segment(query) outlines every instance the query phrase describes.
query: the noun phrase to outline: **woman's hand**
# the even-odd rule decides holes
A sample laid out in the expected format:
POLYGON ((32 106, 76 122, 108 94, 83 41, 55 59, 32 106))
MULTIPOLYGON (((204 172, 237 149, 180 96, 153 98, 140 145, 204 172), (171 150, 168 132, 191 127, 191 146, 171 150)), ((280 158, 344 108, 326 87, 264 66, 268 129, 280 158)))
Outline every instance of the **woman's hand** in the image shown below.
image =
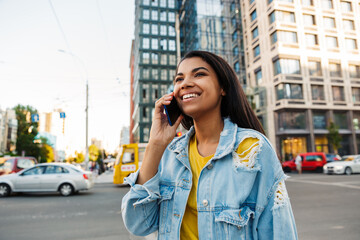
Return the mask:
POLYGON ((173 92, 165 95, 158 99, 155 104, 155 108, 150 134, 149 142, 160 144, 164 146, 165 147, 172 141, 175 136, 177 127, 178 127, 183 117, 181 114, 180 116, 175 123, 174 123, 172 127, 168 122, 167 116, 164 112, 164 105, 169 105, 171 101, 174 97, 174 93, 173 92))

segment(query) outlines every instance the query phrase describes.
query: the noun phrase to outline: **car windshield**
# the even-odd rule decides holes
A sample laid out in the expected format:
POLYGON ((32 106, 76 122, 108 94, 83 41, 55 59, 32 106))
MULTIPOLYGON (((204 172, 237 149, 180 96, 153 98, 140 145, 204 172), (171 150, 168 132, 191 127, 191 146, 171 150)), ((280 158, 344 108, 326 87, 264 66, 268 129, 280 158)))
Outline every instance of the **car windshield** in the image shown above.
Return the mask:
POLYGON ((341 159, 341 161, 353 161, 355 158, 355 156, 343 156, 341 159))

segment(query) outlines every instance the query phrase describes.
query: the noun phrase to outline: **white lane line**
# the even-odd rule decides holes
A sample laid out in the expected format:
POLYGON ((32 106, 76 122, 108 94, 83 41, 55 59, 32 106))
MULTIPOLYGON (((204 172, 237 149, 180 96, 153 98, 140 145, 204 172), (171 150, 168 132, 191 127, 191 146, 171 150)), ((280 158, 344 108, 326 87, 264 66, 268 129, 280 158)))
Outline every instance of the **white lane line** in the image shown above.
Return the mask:
POLYGON ((316 184, 321 185, 334 186, 343 187, 347 188, 358 189, 360 190, 360 186, 347 185, 342 183, 331 183, 316 181, 304 180, 296 179, 287 179, 287 182, 296 182, 303 183, 316 184))

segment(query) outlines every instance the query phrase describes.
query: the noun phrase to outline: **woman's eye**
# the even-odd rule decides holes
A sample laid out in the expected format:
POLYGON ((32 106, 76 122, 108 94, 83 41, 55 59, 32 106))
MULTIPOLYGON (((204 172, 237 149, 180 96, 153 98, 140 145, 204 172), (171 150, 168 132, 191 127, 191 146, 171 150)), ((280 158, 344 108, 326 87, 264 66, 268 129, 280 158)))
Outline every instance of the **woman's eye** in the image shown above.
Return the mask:
POLYGON ((183 80, 182 78, 177 78, 173 81, 176 82, 183 80))
POLYGON ((197 73, 196 72, 195 77, 205 76, 205 74, 201 72, 197 73))

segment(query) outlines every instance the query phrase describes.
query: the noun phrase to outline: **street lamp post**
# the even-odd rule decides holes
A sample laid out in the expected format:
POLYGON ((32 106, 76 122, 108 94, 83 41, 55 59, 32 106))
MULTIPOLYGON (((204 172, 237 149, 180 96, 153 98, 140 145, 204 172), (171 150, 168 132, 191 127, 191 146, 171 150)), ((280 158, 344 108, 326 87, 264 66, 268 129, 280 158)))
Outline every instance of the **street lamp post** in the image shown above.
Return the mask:
POLYGON ((86 141, 85 160, 85 170, 88 170, 89 157, 88 138, 88 112, 89 108, 88 103, 88 92, 89 88, 88 83, 88 77, 85 65, 79 57, 75 55, 71 52, 66 51, 62 49, 58 49, 59 52, 67 54, 75 58, 82 64, 84 71, 86 75, 86 106, 85 110, 86 114, 86 141))

